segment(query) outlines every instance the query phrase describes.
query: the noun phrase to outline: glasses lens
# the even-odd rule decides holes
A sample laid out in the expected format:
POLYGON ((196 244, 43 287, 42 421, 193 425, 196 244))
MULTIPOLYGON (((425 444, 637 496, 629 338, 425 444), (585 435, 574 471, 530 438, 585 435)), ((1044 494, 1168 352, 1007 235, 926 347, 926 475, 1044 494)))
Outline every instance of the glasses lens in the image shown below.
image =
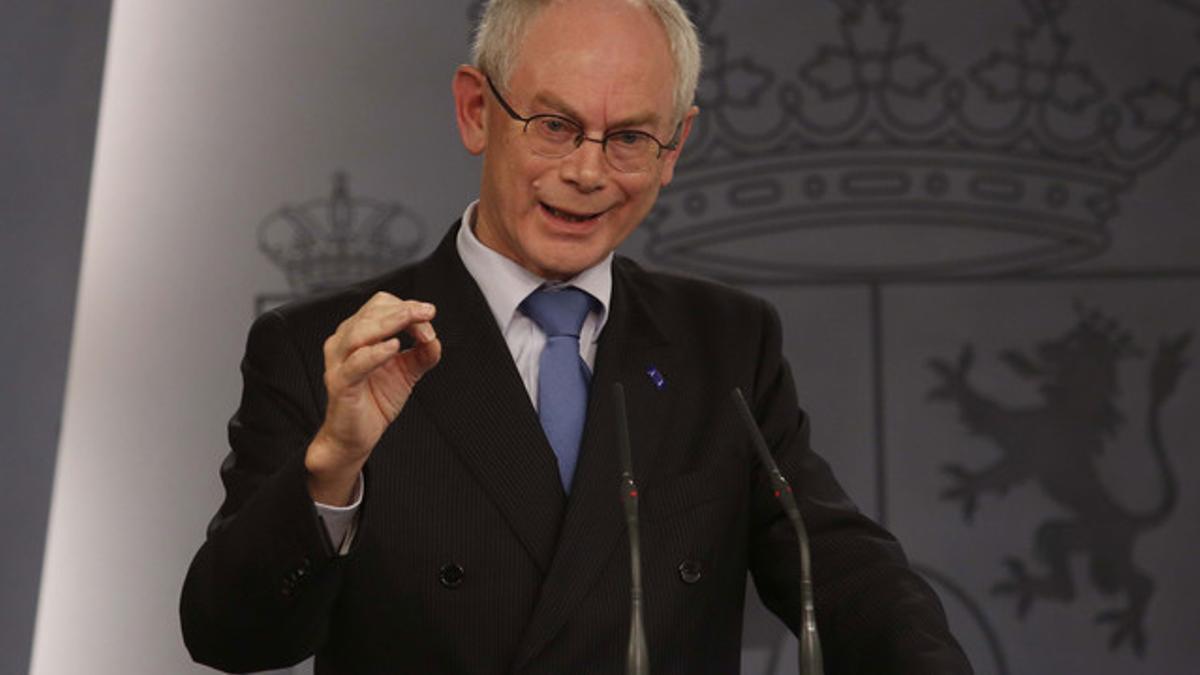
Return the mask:
POLYGON ((556 116, 546 115, 533 117, 526 126, 526 134, 534 152, 541 155, 555 158, 565 156, 575 149, 578 139, 582 133, 579 126, 567 119, 556 116))
POLYGON ((610 134, 606 139, 605 150, 610 163, 619 170, 625 172, 642 172, 648 169, 657 155, 658 143, 646 133, 637 131, 624 131, 610 134))

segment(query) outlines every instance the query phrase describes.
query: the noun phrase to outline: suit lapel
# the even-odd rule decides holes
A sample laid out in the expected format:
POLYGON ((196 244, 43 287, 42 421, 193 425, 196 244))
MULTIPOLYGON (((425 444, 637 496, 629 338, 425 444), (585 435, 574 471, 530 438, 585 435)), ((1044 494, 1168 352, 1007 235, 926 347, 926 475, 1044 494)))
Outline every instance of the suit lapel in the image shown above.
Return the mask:
POLYGON ((554 456, 505 343, 481 292, 462 264, 455 247, 456 226, 450 232, 426 265, 421 267, 414 284, 415 297, 437 304, 439 313, 434 323, 443 345, 443 359, 415 388, 412 401, 431 416, 483 490, 487 492, 544 574, 551 566, 566 503, 554 456))
POLYGON ((663 429, 668 426, 676 397, 669 385, 659 387, 647 371, 651 369, 669 375, 674 370, 668 343, 649 307, 637 293, 637 284, 630 279, 637 271, 624 264, 614 264, 614 287, 610 316, 601 338, 590 390, 584 441, 554 560, 518 653, 515 670, 519 669, 545 647, 597 581, 626 529, 619 497, 620 474, 612 384, 620 382, 625 391, 635 476, 641 483, 653 470, 654 455, 663 429))

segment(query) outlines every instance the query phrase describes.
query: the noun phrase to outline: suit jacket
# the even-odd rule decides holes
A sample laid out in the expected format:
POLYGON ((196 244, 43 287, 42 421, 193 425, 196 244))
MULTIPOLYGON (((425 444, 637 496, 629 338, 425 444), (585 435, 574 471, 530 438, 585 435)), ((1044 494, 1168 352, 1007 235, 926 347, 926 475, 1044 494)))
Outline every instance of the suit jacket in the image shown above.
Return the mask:
POLYGON ((893 538, 857 511, 808 442, 808 428, 782 355, 779 319, 766 302, 715 284, 646 272, 627 259, 616 258, 610 316, 599 342, 585 431, 572 494, 564 495, 553 454, 486 301, 456 254, 454 227, 434 254, 422 262, 325 298, 286 307, 261 316, 251 329, 243 364, 244 394, 228 429, 232 451, 220 470, 227 494, 189 570, 180 605, 185 642, 196 660, 233 672, 281 667, 317 653, 316 673, 545 674, 621 672, 628 631, 630 566, 619 493, 620 475, 611 387, 618 381, 625 387, 635 474, 641 486, 644 601, 652 673, 738 673, 746 573, 751 572, 763 601, 794 630, 799 611, 798 556, 793 530, 776 503, 728 394, 735 385, 744 391, 779 463, 797 494, 812 539, 816 602, 828 673, 970 673, 932 590, 911 571, 893 538), (303 454, 325 413, 322 343, 337 325, 378 290, 436 303, 443 360, 419 382, 405 409, 385 433, 364 469, 365 497, 350 554, 336 557, 306 489, 303 454))

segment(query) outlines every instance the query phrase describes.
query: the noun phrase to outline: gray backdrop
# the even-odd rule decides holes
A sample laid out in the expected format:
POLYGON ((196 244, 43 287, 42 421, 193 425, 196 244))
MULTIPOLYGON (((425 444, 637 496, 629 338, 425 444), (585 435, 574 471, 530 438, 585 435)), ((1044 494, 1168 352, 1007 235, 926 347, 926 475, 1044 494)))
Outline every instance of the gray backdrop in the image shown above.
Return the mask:
POLYGON ((93 151, 109 6, 107 0, 8 0, 0 9, 0 164, 0 313, 6 318, 0 334, 0 455, 5 488, 0 491, 0 530, 8 540, 0 557, 0 674, 27 672, 59 425, 93 151))
MULTIPOLYGON (((1189 537, 1197 513, 1197 432, 1188 415, 1200 398, 1195 361, 1200 257, 1197 126, 1200 121, 1200 3, 1189 0, 930 2, 855 0, 808 2, 707 0, 690 3, 708 45, 698 121, 676 181, 623 252, 652 266, 714 277, 764 295, 780 308, 801 399, 815 420, 815 439, 859 503, 900 535, 913 561, 935 585, 979 673, 1180 673, 1200 655, 1192 637, 1200 612, 1189 537)), ((190 673, 174 614, 179 582, 221 493, 215 475, 239 384, 236 371, 246 327, 263 307, 411 259, 428 250, 475 192, 478 167, 456 141, 449 94, 449 74, 461 59, 473 4, 291 1, 182 3, 117 0, 113 8, 66 393, 26 411, 22 388, 5 388, 2 408, 48 438, 61 418, 53 496, 37 480, 51 464, 34 440, 5 445, 5 458, 39 457, 14 514, 21 540, 38 541, 50 506, 32 672, 190 673), (352 239, 382 230, 389 246, 363 246, 357 264, 317 269, 297 236, 352 239)), ((794 672, 794 644, 755 602, 746 625, 745 673, 794 672)), ((29 248, 3 248, 5 302, 29 303, 29 248)), ((45 364, 64 363, 62 329, 3 352, 45 364)), ((28 644, 31 606, 4 591, 5 639, 28 644)), ((5 572, 30 589, 41 551, 32 545, 5 556, 5 572)), ((104 17, 64 11, 67 22, 103 35, 104 17)), ((90 89, 78 84, 54 109, 76 113, 90 89)), ((49 81, 50 51, 18 72, 49 81)), ((5 134, 46 117, 32 108, 20 109, 5 134)), ((74 257, 79 240, 69 238, 45 255, 74 257)), ((40 214, 62 206, 42 197, 40 214)))

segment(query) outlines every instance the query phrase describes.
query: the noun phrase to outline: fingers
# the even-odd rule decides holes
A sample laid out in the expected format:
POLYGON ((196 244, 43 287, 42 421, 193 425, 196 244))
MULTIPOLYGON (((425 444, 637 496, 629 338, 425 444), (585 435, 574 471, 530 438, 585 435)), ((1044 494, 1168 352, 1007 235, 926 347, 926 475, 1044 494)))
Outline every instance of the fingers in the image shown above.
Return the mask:
POLYGON ((342 334, 338 347, 343 357, 356 349, 387 339, 408 328, 415 323, 427 323, 433 318, 435 311, 432 305, 413 301, 407 301, 399 305, 370 308, 365 312, 352 318, 344 328, 339 330, 342 334))
POLYGON ((411 333, 421 341, 433 339, 432 325, 428 325, 436 313, 434 306, 420 301, 402 300, 390 294, 380 292, 376 294, 353 315, 341 323, 337 330, 325 343, 326 369, 336 366, 349 358, 351 354, 362 347, 376 344, 391 338, 401 331, 408 330, 415 324, 423 322, 427 326, 411 333))
POLYGON ((409 325, 406 330, 415 340, 417 344, 429 343, 437 338, 436 333, 432 325, 429 321, 421 321, 409 325))
POLYGON ((404 380, 404 383, 410 390, 423 375, 440 361, 441 351, 441 344, 433 330, 431 325, 426 323, 427 335, 418 338, 419 342, 412 348, 400 352, 400 342, 398 338, 393 338, 357 349, 346 359, 336 371, 327 371, 327 378, 331 376, 336 380, 326 384, 332 389, 356 385, 361 382, 379 368, 386 367, 404 380))
POLYGON ((442 346, 436 335, 432 333, 432 326, 425 324, 429 329, 431 336, 427 339, 418 338, 418 344, 402 353, 395 359, 397 368, 401 370, 409 381, 410 387, 416 384, 417 380, 440 361, 442 346))
POLYGON ((391 294, 381 292, 376 294, 357 311, 339 325, 334 334, 327 339, 324 346, 326 387, 332 393, 357 384, 400 353, 400 341, 396 334, 407 331, 413 338, 417 346, 405 351, 395 365, 410 387, 419 377, 439 361, 441 348, 431 321, 436 313, 436 308, 428 303, 412 300, 403 300, 391 294))
POLYGON ((357 384, 367 377, 370 373, 391 359, 399 351, 400 343, 399 339, 394 337, 377 343, 359 348, 350 354, 341 364, 338 368, 327 371, 327 378, 332 378, 334 382, 327 382, 328 389, 333 390, 357 384))

